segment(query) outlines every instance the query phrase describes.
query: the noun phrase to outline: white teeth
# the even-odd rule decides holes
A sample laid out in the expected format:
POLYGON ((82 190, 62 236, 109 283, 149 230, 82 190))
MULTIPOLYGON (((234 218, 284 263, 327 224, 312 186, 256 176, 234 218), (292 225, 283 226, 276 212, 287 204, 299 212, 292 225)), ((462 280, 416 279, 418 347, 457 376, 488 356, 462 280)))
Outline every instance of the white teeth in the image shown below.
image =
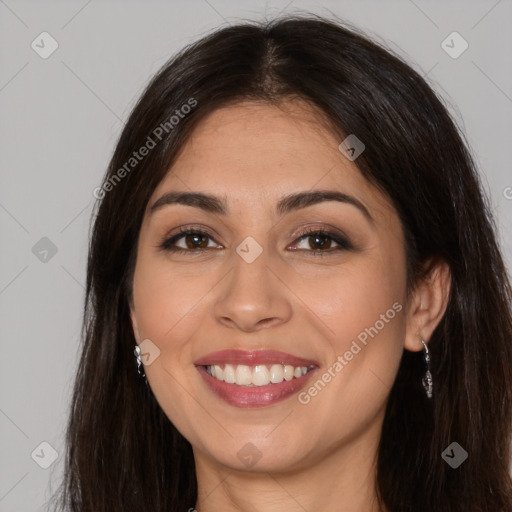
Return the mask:
POLYGON ((270 382, 275 383, 279 383, 283 381, 284 377, 284 369, 282 365, 278 364, 275 364, 271 366, 270 371, 270 382))
POLYGON ((252 383, 252 372, 249 366, 243 365, 238 365, 235 372, 235 383, 239 385, 248 385, 252 383))
POLYGON ((242 386, 262 386, 281 383, 283 380, 289 381, 295 378, 299 378, 307 374, 312 367, 295 367, 290 365, 272 364, 270 368, 266 365, 257 365, 253 367, 246 365, 236 365, 226 364, 223 369, 221 365, 212 365, 206 366, 206 372, 213 377, 230 384, 234 384, 242 386))
POLYGON ((227 383, 235 383, 235 371, 232 365, 228 364, 226 364, 224 370, 224 376, 223 380, 227 383))
POLYGON ((292 379, 294 375, 294 367, 289 365, 285 365, 284 368, 284 379, 287 381, 293 380, 292 379))
POLYGON ((269 371, 265 365, 256 365, 252 373, 252 382, 255 386, 259 386, 268 385, 270 382, 270 375, 269 371))
POLYGON ((214 372, 213 371, 214 375, 218 380, 223 380, 223 370, 220 366, 216 365, 215 364, 213 368, 214 372))

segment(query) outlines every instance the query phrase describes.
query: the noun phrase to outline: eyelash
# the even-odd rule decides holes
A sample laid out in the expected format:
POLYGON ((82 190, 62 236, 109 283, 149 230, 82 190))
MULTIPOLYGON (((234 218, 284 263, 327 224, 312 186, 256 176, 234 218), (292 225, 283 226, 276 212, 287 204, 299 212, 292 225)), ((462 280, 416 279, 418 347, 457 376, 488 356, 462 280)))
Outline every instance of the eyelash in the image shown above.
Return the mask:
MULTIPOLYGON (((322 257, 331 254, 344 250, 354 250, 353 245, 346 239, 332 232, 323 229, 313 228, 300 233, 296 241, 300 242, 305 238, 311 237, 313 235, 320 235, 329 238, 339 246, 337 247, 325 250, 308 250, 300 249, 297 251, 312 253, 313 256, 318 256, 322 257)), ((191 234, 199 235, 213 239, 209 233, 200 229, 186 228, 182 228, 179 233, 169 238, 163 240, 158 247, 162 250, 171 252, 176 254, 191 253, 201 253, 212 249, 210 248, 186 249, 173 246, 173 244, 185 236, 191 234)))

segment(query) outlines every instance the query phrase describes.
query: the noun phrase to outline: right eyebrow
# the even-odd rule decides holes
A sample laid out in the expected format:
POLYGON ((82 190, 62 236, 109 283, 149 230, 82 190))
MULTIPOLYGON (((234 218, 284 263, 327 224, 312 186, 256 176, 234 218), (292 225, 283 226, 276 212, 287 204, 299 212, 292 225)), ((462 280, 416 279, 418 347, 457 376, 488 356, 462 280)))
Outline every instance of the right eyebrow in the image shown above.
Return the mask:
POLYGON ((212 195, 196 192, 169 192, 160 197, 150 208, 150 212, 152 213, 166 205, 176 204, 197 207, 211 213, 222 215, 228 215, 228 210, 227 205, 225 200, 212 195))

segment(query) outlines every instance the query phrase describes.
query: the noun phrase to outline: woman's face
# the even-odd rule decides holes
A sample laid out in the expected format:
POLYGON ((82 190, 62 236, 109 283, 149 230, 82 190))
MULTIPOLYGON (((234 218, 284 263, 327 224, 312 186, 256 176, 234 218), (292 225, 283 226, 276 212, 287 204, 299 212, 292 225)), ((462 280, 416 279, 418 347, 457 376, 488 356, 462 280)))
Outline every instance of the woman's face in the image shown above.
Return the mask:
POLYGON ((325 129, 306 104, 294 102, 282 109, 262 103, 244 102, 215 111, 199 125, 181 151, 173 167, 153 193, 140 231, 134 281, 133 327, 138 344, 144 340, 154 362, 144 367, 150 386, 163 411, 194 448, 195 457, 231 468, 276 471, 300 469, 365 440, 369 453, 375 453, 387 398, 398 368, 407 330, 405 315, 406 267, 403 233, 396 211, 363 177, 355 165, 337 148, 343 140, 325 129), (208 194, 208 199, 191 198, 176 202, 177 194, 208 194))

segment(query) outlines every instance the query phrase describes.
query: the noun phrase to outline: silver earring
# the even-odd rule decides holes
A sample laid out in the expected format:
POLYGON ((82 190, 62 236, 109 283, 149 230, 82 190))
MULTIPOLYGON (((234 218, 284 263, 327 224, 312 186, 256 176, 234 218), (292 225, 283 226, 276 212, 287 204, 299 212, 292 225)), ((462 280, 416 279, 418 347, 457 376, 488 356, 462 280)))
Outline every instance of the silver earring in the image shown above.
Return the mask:
POLYGON ((141 350, 139 346, 135 345, 134 355, 136 356, 137 370, 138 374, 143 378, 146 384, 148 386, 148 382, 143 368, 143 365, 141 357, 141 350))
POLYGON ((429 399, 432 398, 433 382, 432 375, 430 371, 430 356, 429 351, 427 345, 423 339, 420 339, 424 347, 424 358, 426 365, 427 369, 422 381, 423 386, 429 399))

